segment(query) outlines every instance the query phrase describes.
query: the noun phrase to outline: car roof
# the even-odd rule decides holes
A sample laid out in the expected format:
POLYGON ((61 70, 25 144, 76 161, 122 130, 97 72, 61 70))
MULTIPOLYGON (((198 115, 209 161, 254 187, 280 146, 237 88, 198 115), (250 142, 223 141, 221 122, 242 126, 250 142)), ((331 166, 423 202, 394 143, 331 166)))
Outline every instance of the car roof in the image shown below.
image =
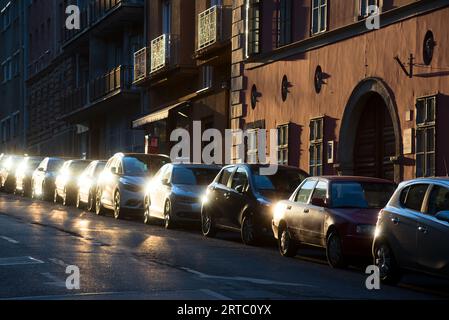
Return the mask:
POLYGON ((143 156, 164 158, 170 159, 170 157, 166 155, 160 154, 154 154, 136 153, 118 153, 113 156, 118 157, 130 157, 137 156, 135 157, 143 156))
MULTIPOLYGON (((230 164, 225 167, 240 166, 244 166, 252 170, 256 170, 262 168, 266 168, 270 166, 269 164, 251 164, 243 163, 239 163, 237 164, 230 164)), ((300 171, 309 176, 309 174, 305 171, 300 168, 294 166, 278 165, 277 164, 278 168, 289 170, 295 170, 300 171)))
POLYGON ((432 184, 430 183, 438 182, 446 184, 449 184, 449 177, 430 177, 428 178, 419 178, 406 181, 403 182, 403 184, 418 183, 427 183, 432 184))
POLYGON ((167 165, 171 165, 176 168, 176 167, 181 168, 192 168, 190 169, 196 168, 211 169, 215 169, 220 170, 221 168, 221 166, 217 165, 197 164, 169 164, 167 165))
POLYGON ((389 180, 377 178, 370 177, 352 176, 322 176, 318 177, 309 177, 324 180, 326 180, 330 182, 364 182, 381 183, 385 183, 394 184, 394 182, 389 180))

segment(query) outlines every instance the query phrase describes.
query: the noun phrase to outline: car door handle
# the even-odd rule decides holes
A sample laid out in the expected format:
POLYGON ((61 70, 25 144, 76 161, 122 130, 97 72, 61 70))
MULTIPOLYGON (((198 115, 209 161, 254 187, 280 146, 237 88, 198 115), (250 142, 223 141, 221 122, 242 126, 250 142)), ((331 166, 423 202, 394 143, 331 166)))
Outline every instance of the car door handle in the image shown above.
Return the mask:
POLYGON ((398 225, 400 222, 399 218, 391 218, 391 220, 394 225, 398 225))
POLYGON ((288 211, 292 210, 292 206, 287 206, 286 210, 290 210, 288 211))
POLYGON ((428 233, 428 229, 425 227, 418 227, 418 231, 419 231, 424 234, 427 234, 428 233))

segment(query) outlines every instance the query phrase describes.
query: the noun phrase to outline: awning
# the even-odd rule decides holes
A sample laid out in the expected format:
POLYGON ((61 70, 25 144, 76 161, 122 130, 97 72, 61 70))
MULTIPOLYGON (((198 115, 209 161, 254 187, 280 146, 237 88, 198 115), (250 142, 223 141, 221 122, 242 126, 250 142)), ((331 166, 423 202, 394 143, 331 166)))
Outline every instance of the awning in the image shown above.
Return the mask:
POLYGON ((169 116, 169 112, 175 108, 179 107, 182 105, 189 103, 189 101, 184 101, 169 106, 161 109, 141 118, 134 121, 133 122, 133 128, 138 128, 148 124, 163 120, 168 118, 169 116))

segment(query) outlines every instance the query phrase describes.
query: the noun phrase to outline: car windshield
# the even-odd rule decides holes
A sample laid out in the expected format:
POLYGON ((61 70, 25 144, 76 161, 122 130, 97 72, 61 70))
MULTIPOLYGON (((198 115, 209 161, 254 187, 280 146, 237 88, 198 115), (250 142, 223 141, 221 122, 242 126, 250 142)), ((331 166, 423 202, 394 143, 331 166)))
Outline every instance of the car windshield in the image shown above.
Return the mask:
POLYGON ((52 172, 52 171, 56 171, 63 165, 64 161, 62 160, 49 160, 47 167, 47 171, 52 172))
POLYGON ((332 192, 331 196, 333 208, 342 208, 379 209, 384 208, 395 190, 395 185, 386 183, 360 182, 334 182, 332 185, 332 192))
POLYGON ((149 157, 126 157, 123 159, 124 169, 124 173, 125 175, 134 176, 144 176, 148 174, 149 173, 150 159, 149 157))
POLYGON ((81 161, 77 162, 72 162, 70 166, 70 170, 71 170, 75 173, 80 173, 85 169, 86 169, 89 164, 89 162, 81 161))
POLYGON ((255 189, 262 193, 267 192, 277 192, 282 193, 289 194, 293 193, 298 186, 306 177, 303 172, 299 170, 289 169, 279 169, 276 174, 272 175, 260 175, 259 170, 253 170, 254 185, 255 189))
POLYGON ((37 168, 40 164, 42 160, 36 159, 30 159, 27 161, 27 165, 29 169, 33 169, 33 170, 37 168))
POLYGON ((179 168, 173 168, 172 181, 173 184, 190 185, 203 185, 201 186, 209 185, 214 179, 219 172, 219 169, 211 168, 183 168, 179 167, 179 168))

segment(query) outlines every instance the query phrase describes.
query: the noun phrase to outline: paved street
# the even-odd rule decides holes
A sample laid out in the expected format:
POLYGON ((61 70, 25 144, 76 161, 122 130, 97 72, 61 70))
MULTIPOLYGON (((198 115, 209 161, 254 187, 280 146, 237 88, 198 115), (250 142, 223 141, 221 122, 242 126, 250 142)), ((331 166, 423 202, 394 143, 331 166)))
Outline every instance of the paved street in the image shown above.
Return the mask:
POLYGON ((138 220, 116 221, 110 216, 101 217, 73 208, 1 194, 0 203, 0 298, 59 299, 431 299, 448 297, 449 283, 423 276, 407 275, 399 288, 385 287, 377 291, 368 291, 365 286, 365 276, 361 267, 348 270, 333 270, 327 266, 322 250, 304 249, 301 256, 294 259, 281 258, 273 244, 269 243, 257 248, 245 247, 240 242, 238 234, 220 233, 216 239, 204 239, 196 227, 178 230, 168 231, 157 225, 147 227, 138 220), (67 264, 80 267, 81 279, 81 289, 77 291, 67 291, 65 284, 67 264))

